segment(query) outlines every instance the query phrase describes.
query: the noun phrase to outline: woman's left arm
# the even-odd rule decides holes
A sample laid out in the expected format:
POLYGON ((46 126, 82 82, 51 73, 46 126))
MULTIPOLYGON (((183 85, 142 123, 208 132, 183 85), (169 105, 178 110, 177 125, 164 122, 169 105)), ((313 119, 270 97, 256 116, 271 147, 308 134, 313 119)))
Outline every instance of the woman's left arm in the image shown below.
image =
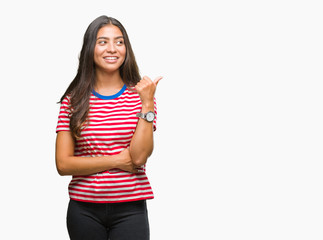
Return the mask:
MULTIPOLYGON (((139 166, 144 165, 147 161, 148 157, 152 154, 153 150, 153 122, 148 122, 145 120, 140 118, 130 144, 130 154, 134 165, 139 166)), ((158 82, 163 78, 159 77, 153 81, 148 77, 145 76, 138 82, 135 88, 139 95, 142 103, 142 113, 146 113, 150 111, 154 111, 154 96, 158 82)))

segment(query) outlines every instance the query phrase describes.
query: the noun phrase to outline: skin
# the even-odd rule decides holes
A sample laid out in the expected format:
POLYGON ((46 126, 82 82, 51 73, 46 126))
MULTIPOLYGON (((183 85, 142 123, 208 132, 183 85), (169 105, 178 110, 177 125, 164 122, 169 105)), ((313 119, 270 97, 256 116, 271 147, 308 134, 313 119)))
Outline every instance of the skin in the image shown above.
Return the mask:
MULTIPOLYGON (((153 148, 153 123, 150 123, 143 119, 139 119, 135 132, 130 144, 130 152, 134 165, 139 166, 144 165, 147 161, 148 157, 152 154, 153 148)), ((139 95, 141 99, 142 105, 142 112, 146 113, 149 111, 154 111, 154 96, 158 82, 163 78, 159 77, 152 81, 148 76, 144 76, 140 81, 135 87, 135 88, 139 95)))
MULTIPOLYGON (((67 131, 62 131, 57 133, 56 146, 56 164, 59 175, 88 175, 112 169, 117 168, 130 172, 137 173, 139 167, 146 163, 153 150, 153 123, 149 123, 143 119, 139 119, 138 123, 129 148, 125 149, 120 153, 116 155, 97 157, 78 157, 74 156, 74 150, 75 144, 71 132, 67 131)), ((96 45, 94 51, 94 59, 96 67, 96 79, 95 90, 102 95, 112 95, 116 93, 122 88, 124 84, 120 75, 119 70, 126 56, 126 48, 124 44, 122 34, 119 28, 113 25, 107 25, 98 30, 96 45), (114 59, 105 59, 105 57, 114 57, 114 59)), ((153 81, 145 75, 134 88, 138 93, 142 102, 142 112, 154 111, 154 96, 158 82, 163 78, 159 77, 153 81)))

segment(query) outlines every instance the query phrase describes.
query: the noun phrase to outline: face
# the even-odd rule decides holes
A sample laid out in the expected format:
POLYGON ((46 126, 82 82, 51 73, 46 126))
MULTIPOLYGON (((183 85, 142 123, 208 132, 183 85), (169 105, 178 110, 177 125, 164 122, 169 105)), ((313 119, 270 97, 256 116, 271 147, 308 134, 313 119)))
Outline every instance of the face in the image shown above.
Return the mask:
POLYGON ((125 59, 126 53, 126 48, 124 43, 124 39, 122 33, 119 28, 110 24, 103 27, 98 31, 96 43, 94 51, 94 60, 96 67, 97 71, 103 71, 108 73, 112 73, 119 70, 119 68, 123 63, 125 59))

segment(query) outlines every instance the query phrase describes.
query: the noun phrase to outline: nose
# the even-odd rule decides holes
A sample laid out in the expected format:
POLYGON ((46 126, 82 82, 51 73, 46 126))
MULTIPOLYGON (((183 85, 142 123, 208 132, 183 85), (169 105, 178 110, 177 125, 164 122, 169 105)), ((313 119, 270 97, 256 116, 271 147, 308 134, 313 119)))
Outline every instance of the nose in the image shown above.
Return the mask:
POLYGON ((110 53, 112 53, 116 52, 116 49, 113 43, 111 43, 107 44, 107 46, 106 51, 110 53))

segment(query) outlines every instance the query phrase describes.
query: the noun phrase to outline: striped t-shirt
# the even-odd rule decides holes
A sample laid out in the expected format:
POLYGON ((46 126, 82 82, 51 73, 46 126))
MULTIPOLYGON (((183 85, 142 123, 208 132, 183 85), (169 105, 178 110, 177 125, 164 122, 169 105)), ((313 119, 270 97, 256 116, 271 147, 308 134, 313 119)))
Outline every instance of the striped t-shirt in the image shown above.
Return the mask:
MULTIPOLYGON (((86 126, 81 132, 81 137, 76 140, 74 154, 75 156, 86 157, 92 157, 118 154, 123 150, 129 146, 137 125, 138 121, 137 113, 141 112, 142 105, 138 93, 131 91, 125 86, 116 94, 111 96, 103 96, 93 91, 90 98, 90 109, 86 126)), ((148 199, 154 198, 151 187, 145 172, 145 166, 144 165, 141 173, 131 173, 118 169, 114 169, 86 176, 73 176, 69 186, 69 195, 72 200, 99 203, 108 203, 132 201, 148 199)), ((70 98, 66 97, 61 104, 56 131, 69 131, 69 112, 69 104, 70 98)), ((156 130, 156 118, 153 124, 156 130)), ((156 112, 156 102, 155 104, 155 114, 156 112)))

